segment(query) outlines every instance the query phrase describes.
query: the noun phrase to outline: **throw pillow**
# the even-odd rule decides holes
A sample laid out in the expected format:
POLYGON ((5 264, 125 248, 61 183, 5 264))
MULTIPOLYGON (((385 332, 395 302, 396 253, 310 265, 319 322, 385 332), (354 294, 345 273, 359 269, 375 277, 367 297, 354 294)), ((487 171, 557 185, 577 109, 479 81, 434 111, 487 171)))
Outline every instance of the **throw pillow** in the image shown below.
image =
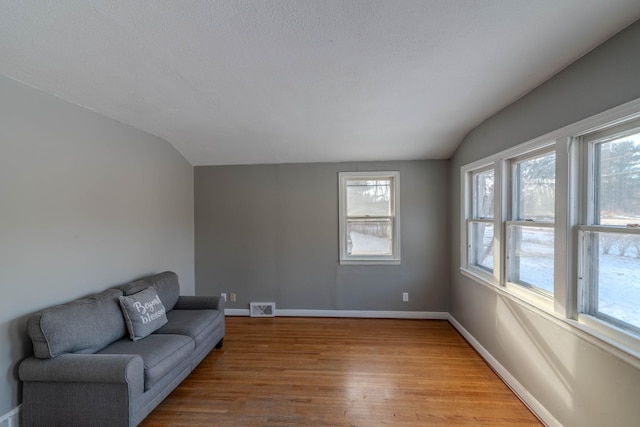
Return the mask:
POLYGON ((154 288, 150 287, 130 296, 120 296, 119 301, 131 339, 134 341, 144 338, 167 323, 166 310, 154 288))

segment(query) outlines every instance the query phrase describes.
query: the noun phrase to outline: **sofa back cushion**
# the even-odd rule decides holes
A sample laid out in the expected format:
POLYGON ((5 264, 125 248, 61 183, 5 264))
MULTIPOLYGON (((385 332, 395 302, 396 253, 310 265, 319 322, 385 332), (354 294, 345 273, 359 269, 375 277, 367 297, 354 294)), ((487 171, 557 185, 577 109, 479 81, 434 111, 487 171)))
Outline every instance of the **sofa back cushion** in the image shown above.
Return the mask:
POLYGON ((35 358, 52 358, 64 353, 95 353, 113 342, 122 338, 126 332, 126 327, 120 307, 118 298, 122 295, 122 291, 115 289, 109 289, 101 293, 49 308, 32 315, 27 322, 27 332, 33 343, 35 358))
POLYGON ((116 288, 122 290, 125 296, 132 295, 142 291, 151 286, 154 287, 167 313, 168 312, 173 309, 177 302, 180 295, 180 291, 178 277, 176 273, 167 271, 134 281, 116 288))

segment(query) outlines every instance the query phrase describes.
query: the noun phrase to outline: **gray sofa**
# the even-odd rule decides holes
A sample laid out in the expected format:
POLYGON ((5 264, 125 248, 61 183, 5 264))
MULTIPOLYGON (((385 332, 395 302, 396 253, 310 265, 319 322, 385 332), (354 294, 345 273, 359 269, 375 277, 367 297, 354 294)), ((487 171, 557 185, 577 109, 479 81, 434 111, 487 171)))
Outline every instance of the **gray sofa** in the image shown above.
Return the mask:
POLYGON ((225 332, 225 324, 222 303, 219 297, 180 296, 178 279, 175 273, 165 272, 87 297, 46 309, 31 316, 27 324, 28 334, 33 343, 34 355, 24 360, 19 366, 19 375, 23 383, 22 425, 27 426, 134 426, 140 423, 198 364, 214 347, 221 348, 225 332), (165 310, 166 323, 148 336, 132 340, 120 297, 133 298, 148 287, 154 289, 165 310))

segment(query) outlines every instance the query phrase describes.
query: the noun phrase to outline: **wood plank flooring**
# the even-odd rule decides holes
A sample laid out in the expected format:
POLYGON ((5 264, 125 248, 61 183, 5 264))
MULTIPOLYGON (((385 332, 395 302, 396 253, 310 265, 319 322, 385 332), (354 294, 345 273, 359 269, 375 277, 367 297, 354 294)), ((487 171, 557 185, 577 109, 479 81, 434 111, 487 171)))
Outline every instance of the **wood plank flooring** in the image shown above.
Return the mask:
POLYGON ((227 317, 227 330, 223 349, 212 351, 185 381, 142 422, 141 427, 162 426, 428 426, 446 425, 467 426, 541 426, 540 422, 507 387, 448 322, 416 320, 308 318, 267 318, 227 317))

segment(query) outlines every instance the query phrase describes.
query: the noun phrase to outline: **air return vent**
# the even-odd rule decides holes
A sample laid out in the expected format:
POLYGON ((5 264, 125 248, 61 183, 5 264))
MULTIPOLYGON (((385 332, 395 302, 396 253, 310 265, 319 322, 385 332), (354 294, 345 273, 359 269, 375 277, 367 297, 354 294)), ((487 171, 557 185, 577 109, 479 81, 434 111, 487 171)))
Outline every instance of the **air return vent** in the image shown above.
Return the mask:
POLYGON ((250 302, 250 317, 275 317, 275 302, 250 302))

